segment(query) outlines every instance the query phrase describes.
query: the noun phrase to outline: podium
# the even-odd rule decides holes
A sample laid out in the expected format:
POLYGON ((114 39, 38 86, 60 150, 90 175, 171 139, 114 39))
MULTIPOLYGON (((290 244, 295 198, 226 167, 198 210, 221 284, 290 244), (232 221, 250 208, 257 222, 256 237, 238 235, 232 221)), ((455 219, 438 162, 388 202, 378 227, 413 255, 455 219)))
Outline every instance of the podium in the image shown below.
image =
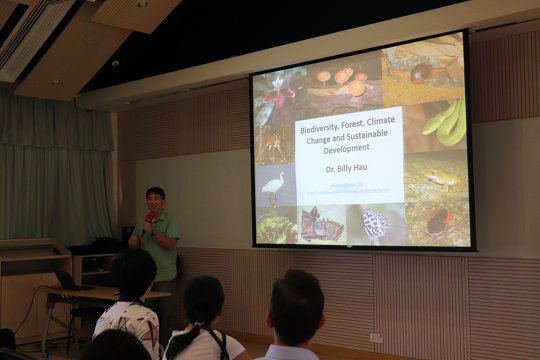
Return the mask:
MULTIPOLYGON (((46 314, 46 305, 47 298, 45 294, 37 291, 38 288, 45 286, 55 286, 58 282, 55 274, 56 270, 72 272, 72 261, 71 254, 62 244, 51 238, 36 238, 34 239, 22 239, 0 240, 0 327, 15 330, 19 329, 16 335, 16 344, 22 344, 40 340, 45 328, 46 314)), ((70 304, 56 307, 54 315, 60 319, 69 320, 70 304)), ((55 324, 48 330, 51 337, 66 337, 66 330, 55 324)))

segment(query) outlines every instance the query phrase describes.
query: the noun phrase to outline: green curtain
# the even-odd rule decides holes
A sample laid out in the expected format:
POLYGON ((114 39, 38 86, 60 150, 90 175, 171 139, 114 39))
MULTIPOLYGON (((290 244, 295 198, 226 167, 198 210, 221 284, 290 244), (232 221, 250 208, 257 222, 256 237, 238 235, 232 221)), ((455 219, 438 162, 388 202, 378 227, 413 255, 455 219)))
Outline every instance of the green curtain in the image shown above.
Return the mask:
POLYGON ((113 147, 111 122, 109 113, 93 111, 89 112, 78 109, 71 103, 43 100, 14 96, 11 89, 0 87, 0 239, 52 237, 67 246, 89 244, 98 237, 112 237, 115 218, 113 209, 112 178, 112 153, 113 147))

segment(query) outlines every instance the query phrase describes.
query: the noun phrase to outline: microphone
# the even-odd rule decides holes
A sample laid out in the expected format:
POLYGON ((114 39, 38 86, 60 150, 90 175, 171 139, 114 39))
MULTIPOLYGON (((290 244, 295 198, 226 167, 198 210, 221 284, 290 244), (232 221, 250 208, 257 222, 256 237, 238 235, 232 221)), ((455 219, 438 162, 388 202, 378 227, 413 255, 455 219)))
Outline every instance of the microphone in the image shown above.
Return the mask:
MULTIPOLYGON (((146 217, 145 221, 150 223, 152 222, 154 218, 152 213, 150 211, 146 216, 146 217)), ((141 236, 144 236, 145 234, 145 230, 143 229, 142 228, 141 236)))

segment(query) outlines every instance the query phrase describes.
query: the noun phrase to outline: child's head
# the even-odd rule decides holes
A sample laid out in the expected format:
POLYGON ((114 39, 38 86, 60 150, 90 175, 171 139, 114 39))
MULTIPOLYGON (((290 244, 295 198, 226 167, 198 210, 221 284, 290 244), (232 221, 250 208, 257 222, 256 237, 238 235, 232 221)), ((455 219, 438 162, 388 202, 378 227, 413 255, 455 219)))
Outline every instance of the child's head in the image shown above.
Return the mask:
POLYGON ((308 272, 298 269, 289 269, 286 273, 283 279, 279 279, 274 282, 271 298, 270 306, 269 317, 277 335, 283 344, 289 346, 297 346, 307 342, 313 337, 324 321, 323 315, 324 301, 324 296, 317 278, 308 272))
POLYGON ((224 301, 224 292, 221 284, 219 280, 210 276, 199 276, 191 279, 187 284, 184 292, 183 301, 187 317, 191 323, 203 323, 207 325, 220 315, 224 301))
POLYGON ((117 288, 121 295, 134 299, 139 299, 145 294, 155 278, 157 270, 156 265, 152 257, 147 251, 140 249, 129 249, 113 257, 111 265, 110 274, 113 286, 117 288))
POLYGON ((132 333, 118 329, 107 329, 95 337, 86 347, 80 357, 81 360, 111 360, 128 359, 151 360, 150 354, 141 342, 132 333))

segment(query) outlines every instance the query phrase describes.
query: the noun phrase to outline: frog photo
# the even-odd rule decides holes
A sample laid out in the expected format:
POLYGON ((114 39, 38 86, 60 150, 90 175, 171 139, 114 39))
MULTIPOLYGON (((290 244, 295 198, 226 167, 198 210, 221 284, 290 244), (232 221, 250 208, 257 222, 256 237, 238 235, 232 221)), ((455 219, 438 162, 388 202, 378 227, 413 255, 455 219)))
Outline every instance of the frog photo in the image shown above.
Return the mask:
POLYGON ((463 180, 453 173, 446 172, 439 170, 430 169, 424 173, 424 176, 428 178, 431 181, 443 187, 442 192, 448 193, 449 192, 458 192, 462 190, 466 184, 463 180))

